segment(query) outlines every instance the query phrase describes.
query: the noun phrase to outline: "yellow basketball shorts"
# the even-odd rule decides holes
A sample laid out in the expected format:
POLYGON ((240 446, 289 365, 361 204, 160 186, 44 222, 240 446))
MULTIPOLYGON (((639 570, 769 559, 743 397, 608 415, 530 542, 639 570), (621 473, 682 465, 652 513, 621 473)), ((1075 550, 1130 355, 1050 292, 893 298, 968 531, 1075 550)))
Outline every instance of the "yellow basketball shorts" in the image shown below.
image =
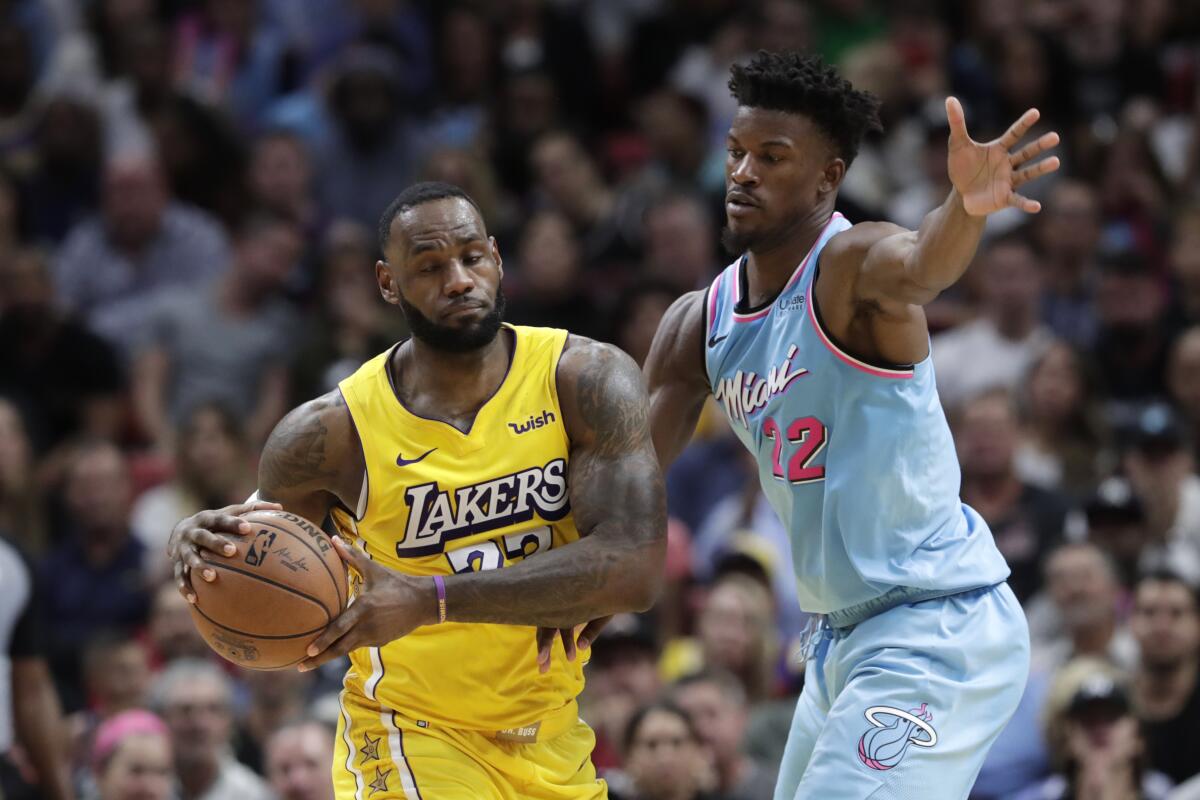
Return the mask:
POLYGON ((607 785, 597 777, 590 757, 596 740, 593 731, 578 717, 562 731, 545 739, 526 743, 501 740, 481 732, 438 728, 420 724, 351 691, 343 691, 332 771, 336 800, 526 800, 591 800, 607 798, 607 785))

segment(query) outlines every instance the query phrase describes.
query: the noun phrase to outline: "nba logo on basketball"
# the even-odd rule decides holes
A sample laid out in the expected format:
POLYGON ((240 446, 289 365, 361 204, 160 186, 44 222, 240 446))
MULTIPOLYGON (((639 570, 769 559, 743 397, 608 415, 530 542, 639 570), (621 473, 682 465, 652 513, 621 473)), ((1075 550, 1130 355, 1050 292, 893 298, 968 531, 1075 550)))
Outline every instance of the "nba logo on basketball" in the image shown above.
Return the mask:
POLYGON ((885 706, 874 706, 866 710, 865 717, 873 727, 863 734, 858 743, 858 755, 863 764, 875 770, 886 771, 898 765, 911 745, 928 748, 935 745, 938 737, 934 728, 929 724, 934 717, 923 702, 919 709, 907 711, 885 706))

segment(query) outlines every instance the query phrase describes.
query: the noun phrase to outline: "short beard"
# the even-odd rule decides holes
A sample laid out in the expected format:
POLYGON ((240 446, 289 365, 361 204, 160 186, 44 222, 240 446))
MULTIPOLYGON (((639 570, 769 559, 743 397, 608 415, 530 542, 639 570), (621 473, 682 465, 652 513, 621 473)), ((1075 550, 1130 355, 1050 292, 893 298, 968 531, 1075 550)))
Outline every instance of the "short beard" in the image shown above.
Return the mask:
POLYGON ((724 249, 730 257, 737 257, 748 251, 756 242, 758 238, 745 234, 738 234, 726 225, 721 232, 721 243, 724 249))
POLYGON ((433 349, 443 352, 457 354, 474 352, 490 344, 500 330, 506 306, 506 300, 502 288, 498 286, 493 307, 484 318, 461 328, 442 325, 430 320, 400 295, 399 303, 414 338, 433 349))

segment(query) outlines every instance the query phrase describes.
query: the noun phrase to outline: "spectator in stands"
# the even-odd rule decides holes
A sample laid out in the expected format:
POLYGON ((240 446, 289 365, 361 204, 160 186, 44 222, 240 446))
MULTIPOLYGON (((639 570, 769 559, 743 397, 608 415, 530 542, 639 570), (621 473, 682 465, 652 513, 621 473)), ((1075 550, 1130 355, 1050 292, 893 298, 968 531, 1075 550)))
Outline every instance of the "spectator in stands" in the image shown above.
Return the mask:
POLYGON ((636 115, 639 130, 649 149, 651 159, 634 179, 631 187, 647 198, 675 186, 694 186, 707 197, 724 197, 724 153, 710 146, 708 113, 703 101, 697 96, 672 88, 663 88, 651 93, 638 104, 636 115))
POLYGON ((739 681, 731 674, 718 670, 709 670, 680 679, 671 689, 671 697, 690 717, 702 742, 707 746, 713 757, 717 775, 717 789, 725 800, 772 800, 778 769, 754 762, 743 751, 743 739, 747 725, 749 703, 739 681))
POLYGON ((322 723, 309 720, 292 723, 276 729, 267 740, 265 754, 265 774, 278 800, 335 800, 328 767, 333 758, 334 746, 333 732, 322 723))
POLYGON ((530 164, 536 179, 536 192, 546 204, 566 215, 580 240, 584 264, 589 270, 631 264, 636 253, 615 192, 606 184, 595 162, 578 138, 563 130, 554 130, 539 137, 530 154, 530 164))
POLYGON ((406 334, 401 316, 391 312, 380 296, 374 276, 375 246, 370 230, 353 222, 342 220, 332 224, 326 234, 323 248, 319 298, 320 306, 309 320, 303 346, 296 358, 292 375, 294 404, 299 404, 332 390, 367 360, 389 348, 406 334))
POLYGON ((968 402, 957 417, 955 432, 963 478, 962 500, 979 512, 991 528, 997 544, 1012 569, 1009 584, 1020 600, 1028 598, 1039 585, 1042 560, 1061 538, 1068 505, 1060 495, 1023 482, 1016 472, 1014 454, 1020 437, 1013 403, 1006 389, 993 389, 968 402))
MULTIPOLYGON (((1123 671, 1131 670, 1137 661, 1137 644, 1118 616, 1119 584, 1115 567, 1107 555, 1093 543, 1081 542, 1062 545, 1047 556, 1045 571, 1045 592, 1054 617, 1060 622, 1056 636, 1048 640, 1034 641, 1033 662, 1035 670, 1051 673, 1075 657, 1086 656, 1107 660, 1123 671)), ((1035 617, 1036 599, 1027 606, 1030 615, 1035 617)))
POLYGON ((988 242, 980 257, 981 306, 978 319, 934 337, 932 349, 939 396, 946 407, 957 408, 987 389, 999 386, 1013 391, 1028 372, 1030 366, 1050 344, 1052 334, 1038 319, 1038 307, 1040 283, 1035 253, 1024 237, 1013 235, 988 242))
POLYGON ((1113 402, 1134 403, 1165 396, 1169 330, 1164 317, 1165 297, 1160 279, 1140 255, 1127 252, 1106 256, 1100 263, 1101 270, 1096 295, 1096 306, 1099 323, 1098 334, 1092 350, 1108 396, 1113 402))
POLYGON ((423 154, 416 127, 403 103, 400 63, 393 53, 378 46, 354 45, 339 56, 326 98, 332 129, 328 141, 319 144, 316 152, 318 201, 323 215, 348 218, 373 229, 381 211, 414 176, 423 154))
POLYGON ((725 669, 737 677, 750 703, 756 703, 769 697, 774 691, 774 681, 780 644, 775 624, 772 595, 765 584, 743 574, 733 573, 720 578, 708 593, 697 617, 697 652, 691 655, 683 652, 667 662, 677 659, 676 675, 704 668, 725 669))
POLYGON ((1084 504, 1087 540, 1102 550, 1116 569, 1118 578, 1123 588, 1131 591, 1139 574, 1163 563, 1166 557, 1162 547, 1154 545, 1146 529, 1147 521, 1144 509, 1128 480, 1122 476, 1113 476, 1103 480, 1084 504))
POLYGON ((36 452, 42 454, 71 437, 83 435, 111 438, 119 432, 125 383, 118 357, 111 346, 57 307, 46 257, 35 250, 20 250, 0 260, 0 396, 8 397, 19 406, 30 427, 36 452))
POLYGON ((1192 205, 1175 215, 1168 252, 1168 262, 1175 284, 1172 293, 1172 326, 1178 328, 1200 324, 1200 205, 1192 205))
POLYGON ((283 130, 273 130, 255 139, 247 172, 249 187, 253 202, 258 210, 289 220, 306 233, 315 233, 319 220, 313 190, 313 169, 308 148, 303 139, 297 135, 283 130))
POLYGON ((633 358, 639 365, 643 365, 648 355, 660 322, 668 309, 680 293, 673 284, 657 279, 642 279, 632 284, 621 293, 612 316, 612 333, 604 338, 616 344, 633 358))
POLYGON ((200 635, 192 619, 189 604, 178 591, 173 582, 159 584, 153 595, 145 642, 152 670, 159 671, 175 661, 189 659, 214 660, 218 658, 200 635))
POLYGON ((1171 348, 1166 377, 1171 399, 1181 418, 1192 432, 1200 433, 1200 326, 1194 326, 1183 331, 1175 341, 1171 348))
POLYGON ((1122 465, 1146 514, 1147 544, 1151 549, 1164 551, 1162 564, 1168 563, 1191 579, 1200 580, 1200 476, 1196 475, 1188 438, 1178 418, 1165 404, 1154 404, 1141 411, 1123 435, 1126 442, 1122 465))
POLYGON ((33 171, 23 179, 21 187, 21 207, 29 238, 38 243, 61 241, 69 229, 95 211, 98 204, 103 136, 101 121, 95 109, 86 102, 65 97, 51 99, 41 110, 35 133, 37 145, 37 161, 33 171))
POLYGON ((67 515, 61 545, 42 561, 41 570, 47 615, 56 622, 50 630, 51 663, 67 709, 72 710, 82 707, 80 645, 96 632, 105 629, 129 629, 144 623, 150 601, 144 574, 145 548, 131 533, 129 514, 132 491, 127 464, 122 453, 111 442, 91 441, 79 445, 68 462, 64 492, 67 515))
POLYGON ((248 671, 244 682, 249 694, 248 702, 238 716, 235 735, 235 751, 238 761, 260 774, 264 774, 267 743, 273 732, 303 718, 315 673, 303 673, 296 670, 283 670, 274 672, 248 671))
POLYGON ((1200 773, 1200 761, 1196 757, 1196 743, 1200 741, 1200 600, 1193 585, 1169 572, 1148 573, 1137 585, 1131 627, 1140 647, 1141 657, 1133 682, 1134 705, 1146 731, 1147 750, 1150 763, 1176 782, 1182 782, 1200 773))
POLYGON ((6 20, 0 26, 0 63, 5 67, 0 73, 0 161, 0 168, 17 171, 33 159, 33 131, 36 124, 35 108, 32 102, 36 77, 36 69, 29 34, 20 26, 6 20))
POLYGON ((620 747, 630 719, 638 708, 653 701, 659 694, 662 684, 658 671, 658 647, 652 621, 643 615, 622 614, 614 617, 592 645, 587 684, 581 699, 581 712, 589 721, 598 738, 592 757, 598 769, 614 767, 621 763, 620 747))
POLYGON ((171 800, 174 796, 171 744, 167 727, 160 718, 145 710, 129 710, 115 716, 101 725, 90 753, 97 800, 171 800))
POLYGON ((1017 795, 1017 800, 1092 800, 1096 798, 1135 798, 1139 800, 1166 800, 1171 784, 1165 776, 1148 768, 1146 742, 1136 717, 1132 714, 1127 692, 1109 673, 1094 671, 1079 681, 1064 709, 1054 711, 1048 724, 1062 733, 1056 738, 1055 757, 1061 771, 1039 785, 1017 795))
POLYGON ((1089 185, 1079 180, 1061 178, 1055 182, 1043 209, 1036 219, 1034 230, 1044 278, 1045 292, 1042 299, 1042 317, 1056 335, 1081 348, 1089 348, 1097 335, 1098 323, 1093 302, 1097 269, 1096 264, 1102 221, 1096 193, 1089 185))
POLYGON ((39 557, 46 545, 46 534, 42 495, 37 485, 34 473, 33 449, 18 408, 8 400, 0 398, 0 531, 21 543, 22 549, 39 557))
POLYGON ((516 265, 512 275, 519 284, 506 316, 514 323, 530 325, 569 328, 572 332, 598 339, 605 333, 597 304, 587 291, 582 268, 580 247, 570 223, 562 213, 549 209, 534 214, 526 224, 517 249, 516 265))
POLYGON ((244 130, 252 130, 267 104, 281 93, 285 83, 284 62, 286 55, 286 43, 280 32, 263 20, 261 4, 256 0, 208 0, 180 18, 175 33, 174 48, 176 68, 176 81, 193 95, 212 105, 221 106, 244 130))
POLYGON ((146 653, 140 642, 126 633, 114 630, 95 632, 83 645, 83 681, 86 706, 70 716, 67 721, 75 757, 74 769, 77 774, 86 774, 92 767, 91 756, 98 728, 107 720, 132 709, 144 708, 147 700, 151 677, 146 653))
POLYGON ((175 474, 170 481, 145 491, 139 496, 132 509, 132 524, 135 535, 146 545, 149 561, 148 568, 153 576, 164 579, 170 576, 165 544, 176 521, 203 509, 222 507, 243 501, 254 489, 255 483, 245 436, 238 416, 219 403, 205 402, 194 407, 185 417, 175 438, 175 474))
POLYGON ((715 800, 717 795, 710 793, 717 783, 709 754, 690 717, 676 705, 667 701, 657 701, 639 709, 629 722, 624 739, 626 772, 610 777, 610 794, 616 800, 715 800))
POLYGON ((161 288, 176 287, 196 290, 215 280, 229 264, 228 242, 217 222, 201 211, 171 201, 160 164, 149 154, 124 154, 110 157, 103 177, 101 214, 74 227, 58 252, 54 273, 58 298, 70 309, 81 314, 92 328, 128 353, 147 317, 149 299, 161 288))
POLYGON ((37 579, 19 551, 0 537, 0 642, 4 643, 0 651, 0 795, 9 800, 31 800, 36 797, 51 800, 70 800, 74 795, 70 781, 66 749, 63 745, 61 708, 45 660, 46 621, 57 622, 54 617, 44 616, 45 609, 39 599, 37 579), (36 790, 24 784, 10 758, 16 743, 22 747, 34 769, 36 790))
POLYGON ((297 323, 294 308, 281 294, 301 255, 304 242, 294 224, 283 219, 258 217, 247 221, 237 235, 233 265, 216 284, 202 292, 179 290, 163 293, 149 314, 147 341, 136 359, 132 389, 140 423, 160 449, 170 452, 174 427, 196 404, 217 401, 243 420, 248 441, 255 446, 261 444, 288 407, 288 358, 297 323))
POLYGON ((204 661, 183 660, 173 663, 157 679, 152 690, 153 706, 166 723, 171 735, 175 771, 183 800, 268 800, 271 791, 260 778, 233 758, 230 748, 233 727, 232 688, 229 679, 219 667, 204 661))
POLYGON ((1020 385, 1018 397, 1022 420, 1022 440, 1016 454, 1016 468, 1023 480, 1045 489, 1062 491, 1073 497, 1086 496, 1111 466, 1106 460, 1114 457, 1106 451, 1106 427, 1096 401, 1095 391, 1080 354, 1060 339, 1052 343, 1034 360, 1020 385))
POLYGON ((713 280, 724 260, 717 251, 717 237, 709 208, 699 196, 677 192, 672 192, 651 203, 646 210, 644 237, 645 243, 644 274, 665 282, 675 288, 676 295, 699 288, 706 288, 713 280))

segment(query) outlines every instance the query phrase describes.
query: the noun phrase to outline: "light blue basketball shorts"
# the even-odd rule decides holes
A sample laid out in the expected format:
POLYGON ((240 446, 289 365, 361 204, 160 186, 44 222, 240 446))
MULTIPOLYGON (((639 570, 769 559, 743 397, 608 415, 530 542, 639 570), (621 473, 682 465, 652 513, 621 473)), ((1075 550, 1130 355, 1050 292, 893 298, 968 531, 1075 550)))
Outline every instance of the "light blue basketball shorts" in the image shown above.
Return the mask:
POLYGON ((1018 706, 1029 671, 1029 635, 1023 611, 1006 583, 891 608, 848 628, 828 628, 806 667, 806 677, 784 754, 774 800, 910 800, 964 800, 968 795, 989 749, 1018 706))

